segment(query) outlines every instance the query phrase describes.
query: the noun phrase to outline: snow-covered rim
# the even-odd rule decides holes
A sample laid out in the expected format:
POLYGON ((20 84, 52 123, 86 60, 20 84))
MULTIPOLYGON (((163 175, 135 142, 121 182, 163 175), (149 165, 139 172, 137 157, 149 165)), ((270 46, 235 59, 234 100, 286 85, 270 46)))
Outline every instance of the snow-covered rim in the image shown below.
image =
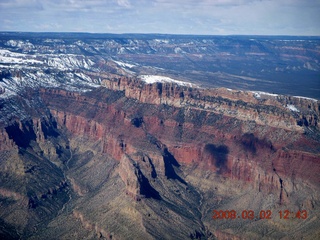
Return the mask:
POLYGON ((162 83, 166 82, 171 83, 169 82, 175 83, 179 85, 187 86, 192 87, 196 87, 197 85, 191 83, 178 80, 173 79, 169 77, 158 75, 141 75, 137 77, 141 79, 141 80, 149 84, 155 83, 158 82, 162 82, 162 83))
POLYGON ((254 93, 255 97, 260 98, 262 94, 263 95, 271 96, 275 97, 280 96, 278 94, 274 94, 266 92, 260 91, 250 91, 250 92, 254 93))
MULTIPOLYGON (((249 91, 255 94, 253 95, 257 98, 261 98, 261 95, 271 96, 273 97, 282 96, 278 94, 269 93, 267 92, 257 91, 249 91)), ((291 96, 294 98, 298 98, 302 99, 309 100, 316 102, 319 100, 316 99, 307 97, 299 96, 291 96)), ((287 95, 282 95, 285 96, 289 96, 287 95)))

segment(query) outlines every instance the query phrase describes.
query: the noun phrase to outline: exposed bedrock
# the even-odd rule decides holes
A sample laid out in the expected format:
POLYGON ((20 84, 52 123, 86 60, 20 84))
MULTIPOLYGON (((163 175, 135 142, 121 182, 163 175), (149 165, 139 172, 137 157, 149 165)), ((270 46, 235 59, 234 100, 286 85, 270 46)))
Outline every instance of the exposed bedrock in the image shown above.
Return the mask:
POLYGON ((62 140, 58 140, 58 133, 53 120, 45 119, 32 119, 24 121, 17 121, 1 130, 5 141, 1 141, 0 162, 0 177, 1 181, 0 196, 2 207, 0 211, 0 219, 11 225, 12 229, 8 229, 8 235, 4 234, 5 238, 17 234, 18 238, 30 236, 54 217, 68 199, 68 194, 69 188, 68 183, 58 163, 58 159, 60 161, 67 158, 67 154, 64 150, 66 147, 66 142, 62 140), (50 142, 48 138, 56 138, 50 142))
POLYGON ((126 97, 136 99, 143 103, 158 104, 164 104, 177 107, 184 107, 196 109, 201 109, 246 121, 251 120, 261 125, 265 125, 298 131, 301 130, 300 126, 314 126, 318 127, 320 106, 318 101, 303 98, 277 95, 276 96, 259 94, 253 92, 237 91, 223 88, 211 89, 204 89, 193 86, 184 86, 173 83, 160 83, 146 84, 137 79, 124 77, 116 79, 103 81, 102 85, 109 89, 123 92, 126 97), (302 110, 293 114, 288 106, 296 106, 302 109, 302 110))
MULTIPOLYGON (((285 97, 257 99, 253 93, 238 92, 221 89, 206 90, 175 85, 171 83, 147 84, 131 79, 119 79, 105 86, 83 94, 56 89, 41 89, 39 100, 48 109, 23 120, 13 120, 3 127, 0 133, 1 181, 0 195, 10 207, 0 213, 0 218, 15 229, 20 236, 34 236, 42 239, 54 233, 61 237, 73 238, 80 236, 125 239, 133 233, 136 239, 157 237, 165 231, 168 239, 177 234, 184 240, 187 235, 191 238, 203 238, 236 239, 247 230, 239 220, 224 226, 222 222, 212 222, 212 209, 221 207, 240 211, 254 207, 256 211, 291 205, 292 210, 307 209, 311 216, 308 227, 316 229, 318 225, 312 222, 317 213, 320 173, 319 153, 318 102, 305 99, 289 99, 285 97), (306 124, 300 124, 299 118, 314 119, 306 124), (299 112, 289 110, 288 104, 298 108, 299 112), (53 228, 45 228, 46 224, 53 224, 53 228), (126 80, 129 87, 122 87, 126 80), (26 217, 30 212, 32 217, 26 217)), ((282 223, 276 220, 267 223, 268 227, 276 225, 275 238, 281 237, 282 223)), ((255 232, 259 237, 265 234, 255 232)), ((12 237, 17 232, 11 230, 12 237)))
MULTIPOLYGON (((309 132, 297 123, 298 116, 288 110, 282 103, 286 99, 259 101, 248 93, 230 93, 224 90, 213 90, 209 99, 205 94, 209 95, 209 90, 191 89, 171 84, 162 83, 159 91, 159 84, 148 85, 134 80, 121 79, 115 82, 106 82, 106 86, 111 89, 100 89, 93 93, 81 95, 60 90, 43 90, 42 96, 49 107, 59 126, 64 127, 73 134, 88 136, 93 140, 99 140, 101 144, 101 151, 110 155, 128 169, 130 164, 133 185, 127 186, 128 192, 133 192, 138 196, 141 190, 137 187, 131 188, 135 184, 140 184, 143 174, 132 162, 124 165, 124 160, 139 152, 143 152, 153 163, 153 167, 156 173, 169 174, 171 166, 179 167, 180 163, 188 166, 195 165, 202 169, 209 169, 219 175, 227 177, 236 181, 240 180, 258 190, 265 193, 285 191, 287 196, 304 181, 317 186, 319 182, 319 154, 318 141, 316 137, 309 137, 309 132), (168 165, 169 159, 174 159, 176 166, 172 162, 168 165), (244 94, 246 101, 239 100, 244 94), (180 92, 184 92, 182 100, 180 92), (190 91, 190 97, 185 91, 190 91), (217 95, 222 91, 222 97, 217 95), (198 94, 204 97, 194 97, 198 94)), ((300 107, 303 111, 305 103, 316 119, 318 115, 318 103, 311 100, 309 105, 301 100, 300 107)), ((316 133, 319 126, 315 123, 313 126, 316 133)))
MULTIPOLYGON (((126 186, 126 193, 131 196, 136 200, 140 200, 145 197, 148 198, 152 197, 153 198, 158 199, 162 199, 161 198, 158 192, 150 185, 149 180, 145 177, 140 169, 139 163, 136 162, 126 155, 125 155, 121 158, 119 170, 119 174, 126 186)), ((156 177, 154 172, 153 176, 150 177, 156 177)), ((151 163, 149 162, 149 164, 153 164, 151 163)), ((145 162, 145 159, 141 159, 144 160, 145 162)), ((145 156, 142 157, 145 158, 145 156)), ((147 160, 150 161, 150 159, 147 160)), ((154 168, 153 171, 155 171, 154 168)))

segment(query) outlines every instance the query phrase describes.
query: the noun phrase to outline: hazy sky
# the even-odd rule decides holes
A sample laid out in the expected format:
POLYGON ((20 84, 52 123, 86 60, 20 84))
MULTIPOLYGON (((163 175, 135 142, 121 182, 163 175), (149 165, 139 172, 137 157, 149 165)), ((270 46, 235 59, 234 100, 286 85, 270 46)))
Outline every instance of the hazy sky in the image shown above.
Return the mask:
POLYGON ((206 34, 213 35, 236 34, 283 35, 320 35, 320 0, 0 0, 0 31, 33 31, 40 32, 44 31, 51 32, 63 31, 72 32, 127 33, 164 33, 187 34, 206 34))

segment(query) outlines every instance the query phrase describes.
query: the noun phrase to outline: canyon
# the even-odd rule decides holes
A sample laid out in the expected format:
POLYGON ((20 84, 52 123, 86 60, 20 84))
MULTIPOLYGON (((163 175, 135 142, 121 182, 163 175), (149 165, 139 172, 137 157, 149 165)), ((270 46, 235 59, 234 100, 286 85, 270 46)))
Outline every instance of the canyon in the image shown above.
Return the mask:
MULTIPOLYGON (((31 66, 25 63, 30 56, 13 61, 21 68, 3 66, 1 81, 3 90, 0 96, 0 180, 0 238, 5 239, 236 239, 316 239, 320 234, 320 160, 320 102, 316 99, 264 92, 256 90, 231 89, 224 87, 208 87, 195 82, 172 79, 173 75, 163 76, 153 68, 139 67, 139 74, 133 74, 133 69, 114 60, 104 60, 83 56, 57 55, 55 61, 49 61, 50 54, 36 57, 31 66), (214 211, 237 211, 236 219, 214 219, 214 211), (253 210, 256 216, 252 219, 244 219, 242 212, 253 210), (271 211, 272 215, 269 219, 261 219, 260 211, 271 211), (279 211, 291 211, 289 219, 280 218, 279 211), (307 211, 307 217, 303 219, 296 216, 297 211, 307 211)), ((15 57, 10 53, 6 59, 15 57)))

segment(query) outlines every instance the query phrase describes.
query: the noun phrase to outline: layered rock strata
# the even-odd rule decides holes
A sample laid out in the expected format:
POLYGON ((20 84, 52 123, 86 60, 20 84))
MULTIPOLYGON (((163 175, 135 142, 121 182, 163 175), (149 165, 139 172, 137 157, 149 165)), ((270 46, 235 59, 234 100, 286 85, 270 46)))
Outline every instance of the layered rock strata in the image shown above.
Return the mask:
POLYGON ((319 216, 319 183, 320 179, 319 144, 319 102, 309 99, 225 89, 206 89, 163 82, 148 84, 137 78, 124 78, 104 79, 103 86, 92 91, 81 93, 58 89, 41 89, 38 98, 45 110, 37 111, 30 117, 19 121, 14 119, 2 128, 0 136, 1 144, 2 169, 0 173, 4 183, 0 190, 0 197, 11 201, 9 215, 8 210, 0 212, 1 219, 14 229, 10 236, 21 236, 32 239, 45 238, 53 234, 61 238, 158 239, 159 237, 185 239, 237 239, 267 236, 271 238, 282 238, 284 232, 289 236, 316 236, 302 231, 298 233, 286 223, 274 217, 268 222, 257 221, 257 227, 249 231, 252 222, 237 220, 230 222, 216 222, 212 220, 212 209, 235 209, 239 212, 251 208, 257 211, 268 209, 276 211, 282 208, 306 209, 310 215, 307 221, 296 223, 304 229, 317 229, 316 220, 319 216), (31 213, 33 219, 18 217, 18 212, 31 213), (259 229, 268 232, 271 228, 273 233, 264 234, 259 229))
MULTIPOLYGON (((105 80, 104 85, 107 89, 100 89, 96 97, 92 94, 80 95, 59 90, 43 90, 43 97, 60 125, 64 126, 72 133, 89 136, 95 140, 101 140, 102 150, 118 160, 122 159, 125 154, 133 154, 140 151, 148 153, 157 153, 164 158, 164 153, 158 143, 162 144, 179 164, 196 164, 205 169, 209 169, 232 179, 253 183, 254 187, 260 190, 269 192, 275 190, 280 191, 285 187, 287 196, 294 188, 291 177, 309 181, 315 184, 319 184, 319 177, 317 172, 319 168, 318 140, 315 132, 315 138, 310 137, 312 131, 318 132, 319 103, 315 101, 282 96, 261 98, 256 98, 254 93, 217 89, 211 90, 186 87, 171 83, 162 83, 146 84, 136 79, 121 78, 113 81, 105 80), (300 113, 294 112, 287 108, 287 104, 295 104, 300 113), (304 124, 300 124, 300 119, 313 119, 304 124), (85 105, 90 107, 88 111, 81 111, 85 105)), ((284 200, 283 194, 279 194, 279 201, 284 200)))

